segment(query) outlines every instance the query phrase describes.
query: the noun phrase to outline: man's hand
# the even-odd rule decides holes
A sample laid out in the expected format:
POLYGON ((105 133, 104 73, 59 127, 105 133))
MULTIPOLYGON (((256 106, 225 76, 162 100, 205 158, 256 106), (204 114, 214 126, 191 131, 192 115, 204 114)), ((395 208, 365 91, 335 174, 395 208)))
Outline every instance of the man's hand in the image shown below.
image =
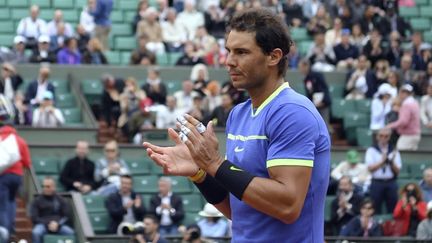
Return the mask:
POLYGON ((74 181, 76 182, 73 182, 73 185, 76 189, 81 190, 82 184, 82 183, 78 181, 74 181))
POLYGON ((133 206, 134 204, 134 200, 131 200, 127 202, 124 206, 125 209, 127 210, 133 206))
POLYGON ((140 196, 137 196, 134 201, 134 207, 137 208, 141 207, 142 201, 140 196))
POLYGON ((55 221, 51 221, 48 225, 48 227, 49 231, 53 232, 57 232, 58 230, 59 224, 55 221))
POLYGON ((91 186, 87 185, 84 184, 84 186, 83 184, 80 190, 81 192, 85 194, 91 191, 92 190, 91 186))

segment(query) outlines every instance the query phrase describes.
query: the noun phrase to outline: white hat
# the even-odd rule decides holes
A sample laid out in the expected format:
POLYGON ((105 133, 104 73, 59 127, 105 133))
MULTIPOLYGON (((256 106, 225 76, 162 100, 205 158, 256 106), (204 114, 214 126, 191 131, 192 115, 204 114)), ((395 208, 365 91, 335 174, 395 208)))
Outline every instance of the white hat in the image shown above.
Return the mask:
POLYGON ((402 90, 410 92, 410 93, 413 92, 413 86, 409 84, 406 84, 402 86, 401 89, 402 90))
POLYGON ((223 217, 223 215, 216 207, 209 203, 208 203, 204 206, 203 210, 198 213, 200 216, 205 217, 223 217))
POLYGON ((18 35, 19 36, 15 36, 14 40, 14 44, 22 43, 26 43, 26 38, 22 36, 18 35))
POLYGON ((46 35, 42 35, 38 38, 38 42, 41 43, 45 43, 43 42, 50 43, 50 37, 46 35))
POLYGON ((392 86, 391 85, 387 83, 384 83, 380 85, 376 94, 378 95, 376 96, 388 94, 391 95, 392 86))

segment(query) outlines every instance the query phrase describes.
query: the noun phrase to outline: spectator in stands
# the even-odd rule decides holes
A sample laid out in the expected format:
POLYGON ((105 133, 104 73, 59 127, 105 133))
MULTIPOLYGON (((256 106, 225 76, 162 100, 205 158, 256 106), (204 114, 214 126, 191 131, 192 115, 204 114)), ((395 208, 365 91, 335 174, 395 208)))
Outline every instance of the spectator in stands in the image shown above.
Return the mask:
POLYGON ((380 59, 375 63, 375 67, 374 68, 377 84, 387 83, 388 77, 390 73, 391 72, 389 63, 388 61, 384 59, 380 59))
POLYGON ((410 48, 412 51, 413 56, 420 55, 420 48, 423 43, 422 33, 418 31, 416 31, 411 35, 411 39, 410 48))
POLYGON ((423 172, 423 178, 419 183, 419 185, 421 189, 424 201, 427 203, 431 202, 432 200, 432 167, 427 167, 423 172))
POLYGON ((388 75, 387 84, 388 82, 391 86, 391 90, 390 91, 392 98, 397 98, 400 84, 400 78, 398 72, 394 70, 391 70, 388 75))
POLYGON ((326 45, 325 41, 324 32, 317 32, 314 36, 314 42, 311 47, 310 47, 306 56, 312 66, 312 70, 318 72, 329 72, 335 69, 334 63, 335 65, 335 54, 332 46, 326 45))
POLYGON ((87 0, 87 5, 83 7, 82 11, 80 15, 79 25, 84 29, 86 33, 91 35, 94 33, 95 25, 94 17, 90 14, 91 10, 96 8, 96 0, 87 0))
POLYGON ((197 214, 203 218, 197 222, 200 230, 203 237, 226 237, 229 232, 229 227, 228 223, 221 212, 214 206, 210 203, 206 203, 202 211, 197 214))
POLYGON ((213 111, 210 111, 210 114, 204 119, 204 123, 206 124, 210 121, 212 121, 214 126, 217 127, 225 128, 226 127, 226 123, 230 112, 234 105, 233 106, 233 101, 230 95, 226 93, 221 95, 222 101, 221 105, 216 107, 213 111))
POLYGON ((55 52, 51 50, 50 49, 50 37, 46 35, 41 35, 38 39, 38 48, 34 50, 29 60, 32 63, 56 63, 57 61, 57 57, 55 52))
POLYGON ((308 21, 306 27, 310 35, 313 35, 317 33, 324 33, 331 27, 332 21, 324 6, 322 5, 320 6, 319 6, 316 14, 313 18, 308 21))
POLYGON ((380 30, 374 29, 369 35, 370 39, 369 40, 366 44, 363 49, 363 54, 367 57, 371 64, 371 67, 374 67, 376 62, 381 59, 385 59, 386 57, 387 50, 386 49, 386 43, 384 43, 383 38, 379 31, 380 30))
POLYGON ((93 190, 97 188, 97 184, 94 178, 95 166, 94 162, 88 158, 89 152, 89 142, 82 140, 77 141, 75 151, 76 155, 72 158, 66 161, 66 163, 63 168, 60 175, 60 181, 64 186, 67 191, 76 191, 85 194, 89 193, 93 190))
POLYGON ((194 84, 194 90, 199 93, 202 97, 206 97, 206 88, 207 84, 209 81, 209 74, 207 66, 204 64, 199 63, 194 65, 191 71, 190 78, 194 84))
POLYGON ((426 72, 422 74, 419 80, 419 84, 421 89, 421 93, 424 95, 427 95, 428 93, 428 88, 432 83, 432 61, 428 63, 426 67, 426 72))
POLYGON ((96 3, 90 11, 90 14, 94 17, 95 27, 94 32, 95 36, 102 44, 103 50, 108 50, 109 48, 109 41, 108 37, 110 32, 111 27, 111 23, 110 16, 113 6, 113 0, 96 0, 96 3))
POLYGON ((78 25, 76 31, 76 35, 78 48, 81 53, 84 53, 87 47, 87 45, 91 37, 89 33, 87 33, 82 25, 78 25))
POLYGON ((17 125, 31 125, 32 118, 31 117, 31 111, 28 106, 25 102, 25 98, 24 94, 20 91, 15 92, 14 102, 15 112, 14 124, 17 125))
MULTIPOLYGON (((386 125, 393 122, 397 121, 399 117, 399 111, 402 103, 398 96, 392 100, 392 107, 390 112, 388 113, 387 114, 385 118, 385 123, 386 125)), ((396 147, 397 141, 399 137, 399 134, 398 134, 396 129, 391 129, 392 132, 391 135, 389 143, 394 147, 396 147)))
MULTIPOLYGON (((352 12, 351 14, 352 16, 352 22, 355 23, 359 23, 363 17, 364 14, 366 9, 366 5, 363 0, 356 0, 352 1, 348 1, 349 5, 350 3, 350 8, 352 12)), ((353 26, 354 28, 354 25, 353 26)))
POLYGON ((176 99, 174 96, 167 96, 166 101, 166 106, 161 107, 157 112, 156 117, 156 128, 161 129, 172 128, 176 128, 176 122, 177 122, 176 118, 184 114, 184 111, 177 108, 176 99))
POLYGON ((65 45, 65 40, 69 37, 65 35, 65 25, 63 22, 59 22, 61 23, 58 23, 56 31, 58 31, 53 35, 51 36, 50 45, 50 50, 56 53, 62 49, 65 45))
POLYGON ((133 181, 131 175, 122 175, 121 177, 120 188, 118 192, 115 192, 109 195, 105 202, 106 207, 110 218, 110 223, 108 229, 108 233, 114 234, 119 233, 118 228, 121 223, 126 222, 133 224, 137 222, 142 221, 146 211, 141 196, 136 193, 133 189, 133 181))
MULTIPOLYGON (((220 47, 223 46, 223 41, 219 41, 213 43, 209 51, 204 58, 205 63, 210 67, 210 66, 216 68, 224 67, 227 57, 227 51, 224 49, 220 47)), ((298 52, 295 51, 297 50, 290 50, 290 52, 288 56, 287 55, 289 66, 290 68, 294 68, 291 61, 289 60, 292 60, 292 57, 298 57, 298 52)), ((295 48, 295 44, 290 46, 295 48)))
POLYGON ((162 34, 162 38, 168 52, 182 52, 183 50, 184 43, 187 39, 187 35, 186 31, 183 27, 180 22, 177 21, 177 14, 175 8, 169 8, 167 12, 167 19, 161 22, 162 34))
POLYGON ((42 184, 43 190, 42 195, 39 195, 32 203, 30 212, 32 221, 34 226, 32 232, 32 243, 39 243, 44 242, 43 239, 44 235, 49 234, 74 235, 74 230, 69 226, 67 224, 69 220, 69 215, 70 211, 66 200, 56 193, 56 185, 54 179, 50 177, 45 177, 42 184))
POLYGON ((216 39, 208 33, 204 26, 199 26, 196 30, 194 39, 193 40, 195 47, 197 48, 196 55, 200 57, 204 57, 209 53, 211 52, 212 46, 216 43, 216 39))
POLYGON ((333 28, 327 30, 325 34, 325 44, 333 47, 340 43, 342 34, 342 30, 343 24, 341 19, 339 18, 334 18, 333 23, 333 28))
POLYGON ((147 66, 156 64, 156 57, 154 53, 147 49, 147 45, 148 37, 145 35, 143 35, 138 38, 138 48, 131 53, 130 62, 131 65, 143 65, 147 66))
POLYGON ((367 191, 369 184, 370 186, 371 175, 368 170, 367 166, 360 160, 360 156, 356 150, 349 150, 346 155, 346 160, 342 161, 331 171, 331 175, 332 179, 336 181, 340 181, 342 177, 347 177, 350 179, 351 183, 355 185, 360 191, 367 191))
POLYGON ((30 16, 22 19, 20 21, 17 28, 17 35, 23 36, 27 39, 26 46, 31 49, 37 47, 37 41, 39 37, 48 34, 47 24, 44 19, 39 18, 39 6, 33 4, 30 8, 30 16))
POLYGON ((50 70, 49 66, 44 65, 40 67, 39 72, 39 77, 28 85, 26 93, 26 103, 28 103, 34 107, 37 107, 43 100, 44 95, 47 90, 52 92, 52 93, 55 98, 55 89, 53 84, 48 80, 50 75, 50 70))
POLYGON ((358 99, 371 98, 376 91, 376 78, 372 70, 369 69, 369 65, 367 57, 364 55, 360 55, 357 64, 357 68, 353 72, 349 73, 345 89, 347 94, 344 99, 358 99))
POLYGON ((218 80, 212 80, 207 84, 205 92, 204 105, 204 109, 209 112, 212 112, 214 109, 222 104, 221 89, 221 87, 218 80))
POLYGON ((402 189, 400 193, 400 200, 398 201, 393 213, 394 220, 401 222, 402 226, 400 234, 403 236, 408 235, 414 237, 416 236, 416 232, 418 225, 422 220, 426 218, 427 213, 426 208, 427 204, 423 201, 420 188, 417 184, 413 183, 407 183, 402 189))
POLYGON ((421 71, 425 71, 427 68, 427 64, 432 61, 432 45, 428 43, 422 43, 420 47, 420 55, 415 56, 414 66, 415 70, 421 71))
POLYGON ((1 75, 0 80, 0 94, 2 94, 11 101, 13 101, 16 92, 19 87, 23 82, 22 78, 21 77, 17 72, 14 66, 10 63, 4 62, 2 65, 1 75))
MULTIPOLYGON (((2 109, 2 114, 0 117, 0 140, 3 141, 9 138, 15 137, 16 143, 7 147, 3 147, 2 158, 4 158, 5 152, 10 152, 8 155, 15 159, 19 155, 19 160, 7 164, 13 164, 4 170, 0 170, 0 226, 5 228, 8 233, 11 234, 15 233, 16 200, 15 199, 22 183, 22 177, 24 173, 24 169, 29 169, 31 165, 30 152, 27 144, 25 140, 19 136, 17 132, 13 127, 9 125, 12 122, 13 114, 9 109, 9 111, 2 109), (11 151, 16 151, 15 153, 11 151)), ((8 161, 2 161, 4 166, 8 161)), ((7 103, 8 101, 4 98, 7 103)))
POLYGON ((112 140, 107 142, 104 146, 104 156, 96 162, 94 179, 102 186, 94 194, 106 196, 117 191, 120 187, 120 177, 123 175, 130 174, 129 168, 124 160, 120 157, 120 153, 117 142, 114 140, 112 140))
POLYGON ((160 104, 164 105, 166 103, 167 89, 165 85, 160 78, 160 70, 156 68, 149 68, 148 71, 146 82, 141 88, 145 91, 146 95, 154 102, 152 103, 160 104))
MULTIPOLYGON (((205 28, 208 30, 209 34, 215 37, 215 38, 219 38, 223 39, 225 34, 226 17, 226 12, 224 11, 218 6, 217 1, 210 1, 210 2, 204 13, 205 24, 205 28)), ((301 12, 301 6, 300 8, 300 14, 301 12)))
POLYGON ((319 7, 323 6, 324 7, 321 2, 322 1, 314 0, 306 0, 303 4, 303 14, 305 18, 309 20, 317 14, 319 7))
POLYGON ((133 32, 134 33, 136 33, 138 24, 140 21, 145 19, 146 10, 150 7, 149 6, 148 0, 139 0, 138 3, 135 16, 134 17, 131 24, 133 32))
POLYGON ((64 117, 60 109, 56 108, 54 105, 54 96, 51 91, 47 90, 43 95, 43 99, 39 107, 34 110, 33 112, 32 127, 58 127, 62 126, 65 122, 64 117))
POLYGON ((168 177, 161 177, 158 183, 159 189, 159 193, 154 195, 150 200, 150 212, 154 214, 160 221, 160 227, 159 231, 162 236, 175 234, 177 233, 177 229, 181 221, 184 217, 183 204, 181 196, 176 194, 171 191, 172 180, 168 177))
POLYGON ((386 60, 388 60, 391 67, 396 67, 400 66, 401 56, 402 58, 402 52, 400 36, 398 32, 394 31, 389 36, 390 41, 388 50, 387 51, 386 60))
POLYGON ((401 63, 399 71, 399 75, 401 78, 401 84, 408 84, 412 85, 416 94, 421 95, 419 89, 417 82, 417 76, 415 72, 412 68, 412 56, 411 56, 407 54, 403 55, 401 59, 401 63))
POLYGON ((380 24, 382 34, 385 36, 389 35, 392 31, 397 31, 404 39, 407 37, 408 33, 412 33, 413 32, 410 24, 404 20, 405 19, 399 16, 398 17, 396 6, 392 1, 387 1, 391 4, 386 4, 388 5, 386 9, 386 15, 381 19, 380 24))
POLYGON ((178 22, 182 25, 183 25, 186 30, 188 40, 192 40, 195 36, 195 32, 199 26, 204 26, 205 22, 203 13, 196 10, 195 6, 197 1, 193 0, 184 0, 184 10, 178 14, 177 19, 178 22))
POLYGON ((379 20, 380 18, 378 14, 377 15, 376 7, 370 4, 367 4, 367 6, 364 12, 363 18, 360 21, 361 26, 362 28, 362 32, 366 34, 370 33, 373 30, 378 27, 379 27, 379 20))
POLYGON ((304 18, 303 14, 302 7, 296 0, 287 0, 282 3, 282 10, 284 15, 285 21, 288 26, 299 27, 301 26, 304 18))
POLYGON ((139 87, 135 78, 130 77, 125 80, 125 87, 123 91, 120 96, 120 104, 121 114, 116 125, 123 130, 124 135, 127 135, 129 133, 128 122, 134 113, 139 112, 139 108, 140 104, 146 97, 146 93, 141 89, 139 87))
MULTIPOLYGON (((423 125, 428 128, 432 128, 432 82, 430 82, 427 89, 427 94, 426 94, 421 98, 420 109, 420 114, 421 120, 423 125)), ((428 65, 431 66, 432 68, 432 65, 428 65)))
POLYGON ((22 64, 30 62, 29 61, 29 57, 25 52, 26 38, 18 35, 14 39, 14 47, 11 51, 11 58, 10 62, 18 64, 22 64))
POLYGON ((391 136, 391 130, 387 128, 381 128, 378 132, 376 136, 377 143, 373 146, 367 149, 365 158, 365 162, 369 170, 372 174, 372 182, 370 188, 370 196, 374 202, 375 213, 382 214, 382 204, 385 203, 387 211, 387 214, 393 212, 398 199, 397 193, 398 187, 396 179, 402 167, 402 163, 400 153, 393 146, 389 144, 390 134, 391 136))
POLYGON ((363 199, 362 195, 357 192, 354 188, 354 186, 349 176, 342 176, 339 181, 337 194, 335 199, 331 203, 331 218, 330 222, 332 223, 334 231, 337 235, 340 231, 349 221, 360 213, 360 205, 363 199))
POLYGON ((168 243, 168 241, 159 233, 160 229, 159 227, 160 225, 159 221, 157 217, 153 215, 146 215, 144 218, 143 222, 144 226, 144 234, 139 234, 135 236, 134 242, 143 243, 151 242, 158 243, 168 243))
POLYGON ((49 36, 53 36, 57 35, 58 31, 58 27, 59 23, 63 23, 65 29, 64 32, 65 36, 70 37, 74 35, 73 29, 70 23, 65 22, 63 18, 63 14, 62 10, 58 9, 54 12, 54 14, 53 19, 47 24, 48 34, 49 36))
POLYGON ((399 117, 397 121, 391 123, 386 126, 387 128, 396 129, 400 136, 397 143, 397 150, 417 150, 419 142, 421 137, 420 120, 420 110, 418 102, 412 95, 414 91, 412 85, 406 84, 401 87, 399 94, 399 98, 402 100, 402 105, 399 112, 399 117))
POLYGON ((381 226, 373 216, 375 211, 373 205, 373 201, 367 198, 362 201, 360 208, 360 215, 353 218, 342 228, 340 234, 341 236, 364 237, 375 237, 382 236, 381 226))
POLYGON ((374 95, 371 105, 371 113, 370 130, 379 130, 385 126, 385 119, 387 115, 391 110, 392 106, 392 99, 394 98, 391 93, 392 89, 391 85, 387 83, 383 83, 383 84, 379 86, 378 91, 374 95))
POLYGON ((82 63, 85 64, 90 64, 97 65, 108 64, 108 63, 107 59, 102 51, 102 46, 98 39, 94 38, 91 38, 87 45, 87 48, 83 54, 82 59, 82 63))
POLYGON ((78 40, 74 37, 69 37, 71 38, 66 39, 64 44, 64 48, 63 48, 58 52, 57 56, 57 60, 58 64, 65 64, 72 65, 81 64, 81 54, 78 48, 77 41, 78 40))
POLYGON ((184 55, 179 58, 176 63, 177 66, 193 66, 200 63, 204 63, 204 61, 201 57, 197 56, 195 47, 194 43, 189 41, 185 43, 184 48, 185 51, 184 55))
POLYGON ((417 229, 416 235, 416 239, 419 240, 432 240, 432 201, 427 204, 427 218, 422 221, 419 225, 417 229))
POLYGON ((204 120, 204 118, 208 116, 208 114, 206 110, 204 108, 203 100, 204 98, 200 95, 193 97, 193 105, 192 109, 187 112, 187 113, 193 117, 198 120, 204 120))
POLYGON ((102 112, 103 118, 106 123, 110 128, 116 122, 117 122, 120 115, 120 95, 122 91, 119 87, 117 80, 113 76, 109 74, 105 74, 102 78, 103 86, 104 88, 102 96, 102 112))
POLYGON ((165 47, 163 43, 162 31, 161 26, 158 20, 158 14, 157 10, 153 7, 149 7, 145 12, 145 18, 141 20, 138 24, 136 32, 137 36, 145 35, 148 37, 146 45, 146 48, 150 51, 156 54, 161 54, 165 53, 165 47))
POLYGON ((330 112, 329 108, 331 104, 331 99, 328 88, 327 84, 323 75, 320 73, 312 71, 310 65, 309 61, 305 60, 302 60, 299 65, 299 69, 301 73, 304 77, 303 82, 307 97, 312 101, 320 113, 326 123, 329 124, 330 118, 330 112))
POLYGON ((173 96, 176 98, 177 108, 181 110, 188 111, 193 108, 193 99, 194 97, 199 95, 198 92, 194 91, 193 88, 193 82, 190 80, 184 80, 182 83, 182 90, 176 91, 173 96))
POLYGON ((359 53, 362 53, 363 46, 364 46, 367 39, 365 35, 362 32, 361 27, 359 23, 354 23, 351 29, 351 36, 350 40, 353 45, 358 49, 359 53))
POLYGON ((150 109, 153 103, 150 98, 146 98, 140 102, 139 107, 139 111, 134 113, 131 117, 128 122, 129 133, 128 134, 129 141, 133 140, 135 144, 142 144, 142 135, 141 130, 146 129, 151 129, 155 128, 156 118, 154 113, 150 109))

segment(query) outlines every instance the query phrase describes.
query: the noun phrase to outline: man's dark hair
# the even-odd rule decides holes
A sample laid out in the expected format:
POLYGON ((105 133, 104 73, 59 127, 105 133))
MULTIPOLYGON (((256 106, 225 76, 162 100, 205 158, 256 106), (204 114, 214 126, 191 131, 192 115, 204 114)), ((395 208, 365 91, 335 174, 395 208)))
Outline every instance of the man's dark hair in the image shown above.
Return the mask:
POLYGON ((365 205, 370 204, 371 204, 373 208, 374 204, 374 203, 372 199, 370 198, 366 198, 364 199, 363 199, 360 205, 360 206, 362 209, 365 205))
POLYGON ((126 178, 130 180, 132 180, 132 176, 128 174, 123 174, 122 176, 121 174, 121 179, 126 178))
POLYGON ((153 222, 154 223, 159 225, 159 220, 155 215, 151 214, 148 214, 144 216, 144 219, 147 218, 151 219, 153 222))
POLYGON ((229 31, 233 30, 243 32, 255 33, 255 40, 257 44, 266 55, 270 54, 274 49, 279 48, 283 51, 283 56, 278 65, 278 74, 284 76, 288 67, 287 66, 287 58, 290 48, 293 43, 289 35, 288 29, 286 25, 282 20, 282 19, 269 10, 259 8, 261 9, 250 9, 236 13, 229 22, 227 30, 229 31))

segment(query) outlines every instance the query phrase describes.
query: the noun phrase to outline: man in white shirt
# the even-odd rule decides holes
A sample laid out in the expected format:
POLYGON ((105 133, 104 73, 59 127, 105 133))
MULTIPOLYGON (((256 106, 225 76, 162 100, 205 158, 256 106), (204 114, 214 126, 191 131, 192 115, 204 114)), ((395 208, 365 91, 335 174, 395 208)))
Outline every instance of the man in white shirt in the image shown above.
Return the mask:
POLYGON ((198 11, 195 9, 196 1, 194 0, 185 0, 184 3, 184 11, 178 14, 177 21, 183 25, 187 32, 188 39, 191 40, 194 38, 195 34, 196 31, 199 26, 203 26, 205 22, 203 13, 198 11))
POLYGON ((377 134, 377 144, 367 149, 366 153, 365 162, 369 170, 372 174, 372 182, 370 188, 370 196, 374 202, 375 213, 382 214, 382 203, 386 204, 387 213, 392 213, 397 202, 398 198, 398 186, 396 180, 402 166, 401 156, 399 152, 389 144, 390 134, 391 136, 391 130, 383 127, 377 134))
POLYGON ((193 84, 191 80, 184 80, 182 84, 182 90, 176 91, 173 96, 176 98, 177 104, 177 108, 183 110, 190 111, 193 107, 193 98, 200 95, 195 91, 193 89, 193 84))
POLYGON ((360 161, 360 156, 356 150, 349 150, 347 153, 346 160, 339 163, 336 168, 332 169, 331 176, 332 178, 338 181, 344 176, 349 177, 353 184, 363 189, 363 191, 367 190, 371 179, 371 175, 366 165, 360 161))
POLYGON ((176 98, 173 96, 167 96, 166 101, 166 106, 164 106, 159 110, 158 111, 156 117, 156 128, 161 129, 171 128, 175 128, 176 126, 176 122, 177 122, 176 118, 183 114, 182 110, 178 109, 176 106, 176 98))
POLYGON ((168 52, 178 52, 182 51, 185 42, 187 38, 186 30, 176 18, 177 17, 175 8, 169 8, 167 12, 167 20, 161 22, 162 32, 162 37, 164 42, 167 46, 168 52))
POLYGON ((52 92, 47 90, 44 93, 43 97, 43 101, 41 102, 39 107, 33 112, 33 116, 32 125, 34 127, 58 127, 62 126, 65 122, 64 116, 63 115, 61 111, 53 105, 53 99, 54 97, 52 92))
POLYGON ((50 68, 47 66, 41 66, 37 80, 32 81, 27 88, 26 95, 25 96, 26 103, 29 103, 34 106, 38 106, 42 101, 44 97, 45 91, 48 91, 47 90, 52 92, 54 97, 55 97, 55 93, 53 83, 49 82, 50 68))
POLYGON ((28 48, 32 48, 36 47, 37 43, 37 40, 40 35, 44 35, 48 34, 47 24, 46 23, 44 19, 38 18, 39 14, 39 7, 36 5, 32 5, 30 9, 30 16, 22 19, 20 21, 17 28, 17 35, 24 36, 27 40, 27 46, 28 48))
POLYGON ((425 126, 428 128, 432 128, 432 83, 431 81, 428 85, 427 90, 427 94, 423 96, 422 95, 420 106, 420 114, 421 120, 424 126, 425 126))
POLYGON ((65 22, 63 18, 63 14, 62 10, 57 9, 54 13, 54 16, 52 20, 48 23, 47 27, 49 36, 53 36, 57 35, 58 31, 58 27, 57 27, 59 23, 64 23, 65 30, 64 32, 65 36, 70 37, 74 34, 73 29, 70 23, 65 22))

